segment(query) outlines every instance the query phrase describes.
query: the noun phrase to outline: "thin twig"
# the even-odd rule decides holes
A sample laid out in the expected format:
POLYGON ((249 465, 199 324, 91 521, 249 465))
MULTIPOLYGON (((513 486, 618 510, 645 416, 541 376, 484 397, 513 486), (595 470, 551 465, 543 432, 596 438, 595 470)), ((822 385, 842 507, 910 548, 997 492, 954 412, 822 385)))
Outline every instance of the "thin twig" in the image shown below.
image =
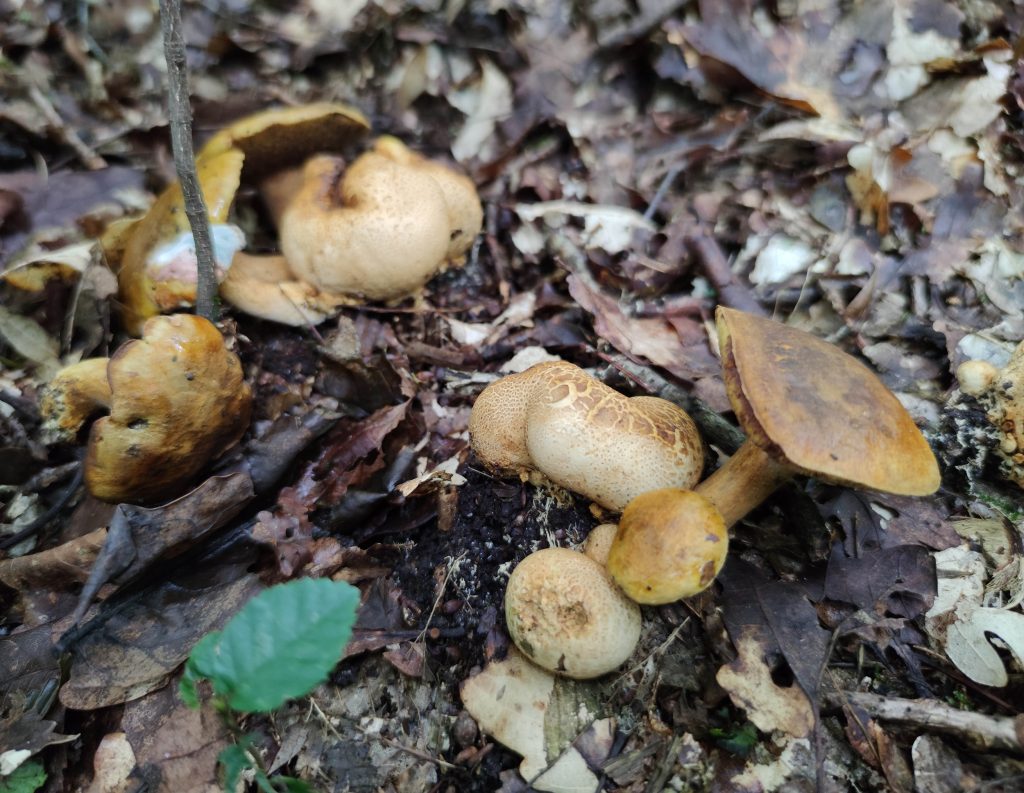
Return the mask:
POLYGON ((987 749, 1000 749, 1021 752, 1023 748, 1021 736, 1024 731, 1024 717, 1013 718, 960 710, 935 700, 892 698, 862 692, 837 692, 827 696, 827 701, 833 705, 851 704, 862 709, 874 718, 920 729, 952 734, 981 745, 987 749))
POLYGON ((727 453, 732 454, 746 441, 744 433, 712 409, 709 405, 659 374, 652 368, 635 363, 622 354, 614 353, 600 356, 623 375, 641 385, 652 393, 681 407, 691 416, 703 435, 710 442, 727 453))
POLYGON ((90 170, 99 170, 107 167, 107 162, 87 145, 72 128, 67 125, 57 112, 53 105, 37 86, 29 84, 27 88, 29 98, 46 119, 53 133, 59 140, 72 148, 81 162, 90 170))
POLYGON ((168 72, 168 107, 173 156, 183 196, 186 213, 194 239, 197 262, 197 287, 195 308, 197 314, 211 321, 217 321, 216 296, 217 292, 214 259, 207 207, 198 182, 192 139, 192 123, 185 44, 183 39, 180 0, 160 0, 161 27, 168 72))
POLYGON ((743 284, 732 269, 717 241, 711 235, 699 228, 695 228, 684 236, 684 241, 687 248, 698 260, 703 271, 719 294, 719 302, 727 306, 760 316, 766 316, 767 313, 754 296, 750 288, 743 284))

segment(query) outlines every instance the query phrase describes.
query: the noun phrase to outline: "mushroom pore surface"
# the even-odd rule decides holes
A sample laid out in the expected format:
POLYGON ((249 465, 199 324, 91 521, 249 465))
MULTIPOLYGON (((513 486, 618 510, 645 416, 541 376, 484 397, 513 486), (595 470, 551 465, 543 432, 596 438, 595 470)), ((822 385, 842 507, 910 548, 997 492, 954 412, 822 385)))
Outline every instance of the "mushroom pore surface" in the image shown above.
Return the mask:
POLYGON ((630 657, 639 639, 641 624, 639 607, 623 595, 602 566, 581 553, 563 548, 547 548, 528 555, 510 574, 505 599, 505 614, 510 635, 518 648, 538 665, 553 672, 576 678, 591 678, 610 672, 630 657))

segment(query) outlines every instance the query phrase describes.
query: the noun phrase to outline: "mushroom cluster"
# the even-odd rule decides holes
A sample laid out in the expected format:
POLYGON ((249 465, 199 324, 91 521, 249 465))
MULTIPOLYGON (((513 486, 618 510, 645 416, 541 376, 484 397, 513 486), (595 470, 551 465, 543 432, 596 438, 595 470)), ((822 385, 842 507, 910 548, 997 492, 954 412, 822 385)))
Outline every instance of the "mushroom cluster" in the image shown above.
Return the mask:
POLYGON ((1000 460, 1000 472, 1008 480, 1024 488, 1024 341, 1017 347, 1005 366, 1001 369, 986 361, 967 361, 959 366, 956 373, 961 392, 975 398, 986 411, 986 416, 997 435, 997 444, 993 450, 1000 460))
MULTIPOLYGON (((481 229, 482 209, 473 182, 447 166, 421 157, 396 139, 385 136, 348 166, 336 155, 367 133, 370 125, 359 112, 340 104, 321 103, 267 111, 244 118, 217 133, 197 154, 197 173, 212 225, 218 279, 222 297, 245 312, 285 324, 319 323, 340 305, 368 300, 394 300, 411 294, 447 265, 459 262, 481 229), (257 186, 278 229, 281 255, 254 255, 243 252, 246 237, 229 221, 236 195, 243 182, 257 186)), ((184 209, 180 184, 173 183, 142 218, 113 226, 103 238, 106 258, 117 272, 126 328, 137 336, 147 317, 193 305, 196 283, 195 250, 184 209)))
MULTIPOLYGON (((805 332, 721 306, 716 315, 725 384, 734 412, 749 438, 725 464, 699 485, 701 442, 685 412, 658 399, 625 397, 563 362, 545 363, 495 382, 480 394, 469 421, 472 444, 479 459, 492 470, 529 476, 534 473, 591 498, 606 508, 623 513, 617 527, 603 523, 588 540, 585 556, 570 551, 546 555, 561 564, 606 566, 615 592, 641 604, 664 604, 695 594, 710 585, 726 561, 729 528, 791 477, 807 474, 834 483, 906 495, 926 495, 938 489, 940 476, 934 453, 908 413, 874 373, 841 350, 805 332)), ((536 575, 539 551, 526 558, 512 573, 505 607, 510 634, 520 650, 546 668, 564 674, 580 674, 563 657, 568 651, 566 622, 588 611, 574 599, 573 583, 559 590, 558 577, 544 571, 537 585, 544 594, 523 598, 524 580, 536 575), (556 637, 539 651, 537 636, 556 637)), ((607 658, 627 658, 609 650, 607 658)))
POLYGON ((649 490, 668 487, 691 488, 698 482, 703 465, 703 446, 695 424, 684 411, 668 401, 653 397, 626 397, 568 362, 555 361, 538 364, 520 373, 501 378, 484 389, 475 402, 469 421, 471 444, 479 460, 490 469, 503 474, 536 475, 585 496, 607 509, 618 513, 636 496, 649 490))
POLYGON ((238 441, 248 427, 252 399, 237 356, 225 347, 223 337, 212 323, 197 316, 182 314, 150 318, 144 326, 142 338, 125 343, 111 358, 87 359, 60 370, 41 395, 40 406, 45 428, 55 440, 73 441, 88 419, 99 410, 110 411, 91 425, 83 477, 90 493, 98 499, 111 502, 148 503, 177 496, 206 465, 238 441))
POLYGON ((646 510, 652 519, 620 527, 609 556, 608 571, 629 596, 643 603, 663 603, 698 592, 712 580, 689 592, 678 583, 693 578, 691 559, 675 566, 656 537, 677 534, 683 525, 698 539, 706 527, 711 537, 732 526, 793 476, 807 475, 838 484, 911 496, 928 495, 940 486, 940 474, 934 453, 906 410, 873 372, 840 349, 808 333, 740 311, 718 307, 716 319, 725 382, 732 409, 749 438, 727 462, 695 488, 703 521, 691 512, 698 503, 693 499, 664 500, 662 508, 646 510))

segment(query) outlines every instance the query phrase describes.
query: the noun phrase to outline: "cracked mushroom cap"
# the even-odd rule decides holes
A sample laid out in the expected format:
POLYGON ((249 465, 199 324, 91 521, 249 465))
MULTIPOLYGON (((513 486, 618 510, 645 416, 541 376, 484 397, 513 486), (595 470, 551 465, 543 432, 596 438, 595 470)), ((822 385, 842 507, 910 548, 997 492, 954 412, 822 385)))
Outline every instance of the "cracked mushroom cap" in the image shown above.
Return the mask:
POLYGON ((412 294, 437 274, 453 256, 463 253, 480 230, 482 214, 473 183, 444 167, 427 162, 394 139, 360 156, 347 169, 339 158, 324 156, 314 157, 305 165, 303 185, 281 217, 280 247, 295 276, 320 290, 336 295, 358 296, 372 300, 393 300, 412 294))
POLYGON ((719 306, 716 316, 726 389, 735 412, 749 439, 772 457, 799 472, 840 484, 912 496, 932 494, 941 483, 937 461, 924 437, 900 402, 869 369, 835 346, 802 331, 740 311, 719 306))
POLYGON ((142 338, 123 345, 109 360, 105 370, 111 393, 109 415, 97 420, 91 428, 85 467, 86 486, 95 497, 108 502, 145 503, 177 497, 205 465, 239 440, 248 426, 252 398, 237 357, 226 348, 220 332, 207 320, 190 314, 154 317, 145 323, 142 338))
POLYGON ((537 470, 554 483, 590 498, 607 509, 620 512, 632 498, 648 490, 672 486, 690 489, 698 482, 703 465, 703 446, 696 427, 686 412, 666 400, 648 396, 626 397, 569 363, 558 361, 539 364, 518 374, 505 377, 485 388, 474 405, 469 424, 472 446, 483 463, 494 470, 523 472, 537 470))
POLYGON ((607 556, 607 569, 612 578, 631 600, 644 604, 664 604, 695 595, 709 586, 724 564, 728 549, 728 531, 721 514, 708 500, 692 491, 671 488, 647 492, 632 500, 623 513, 607 556))
POLYGON ((601 565, 581 553, 563 548, 548 548, 531 553, 511 572, 505 596, 505 614, 509 633, 518 648, 537 665, 556 673, 579 679, 593 678, 614 670, 630 657, 639 639, 641 627, 640 607, 624 596, 601 565))

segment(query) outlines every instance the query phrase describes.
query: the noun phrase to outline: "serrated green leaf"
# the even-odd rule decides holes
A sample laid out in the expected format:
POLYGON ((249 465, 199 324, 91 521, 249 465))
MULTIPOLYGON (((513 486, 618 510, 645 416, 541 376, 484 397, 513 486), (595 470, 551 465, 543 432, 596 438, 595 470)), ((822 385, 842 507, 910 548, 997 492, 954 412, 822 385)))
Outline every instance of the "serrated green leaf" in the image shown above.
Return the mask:
POLYGON ((250 601, 219 633, 207 636, 194 648, 189 660, 191 686, 197 676, 209 678, 216 693, 224 697, 231 708, 244 712, 268 711, 277 708, 287 700, 305 695, 323 681, 337 663, 351 635, 359 599, 359 591, 347 583, 318 579, 300 579, 265 590, 250 601))
POLYGON ((47 775, 42 764, 36 761, 29 761, 24 763, 6 777, 0 777, 0 793, 33 793, 45 783, 47 775))

